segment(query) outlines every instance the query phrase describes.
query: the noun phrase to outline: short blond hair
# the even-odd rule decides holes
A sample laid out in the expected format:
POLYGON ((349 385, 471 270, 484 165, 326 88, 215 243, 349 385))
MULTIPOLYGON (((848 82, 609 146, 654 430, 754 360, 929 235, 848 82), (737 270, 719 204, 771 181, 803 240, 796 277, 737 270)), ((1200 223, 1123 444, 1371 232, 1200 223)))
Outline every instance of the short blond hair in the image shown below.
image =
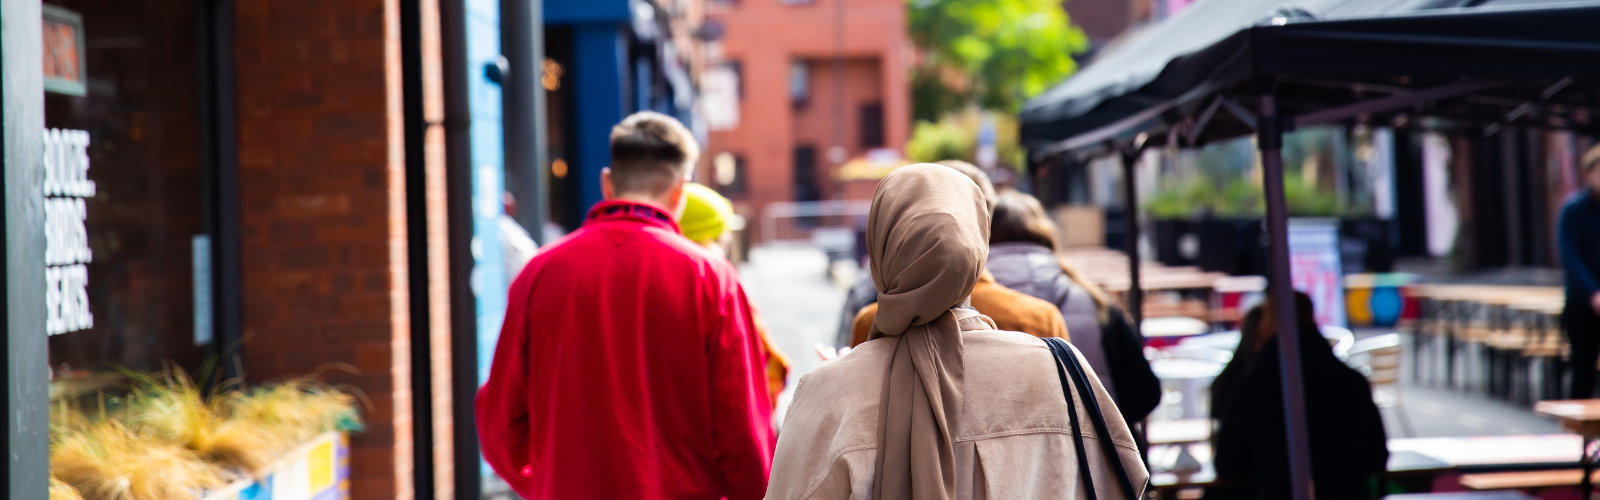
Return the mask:
POLYGON ((630 115, 612 129, 610 136, 611 170, 612 183, 618 192, 661 194, 671 188, 675 182, 687 178, 699 154, 699 146, 692 134, 676 119, 657 112, 646 111, 630 115))

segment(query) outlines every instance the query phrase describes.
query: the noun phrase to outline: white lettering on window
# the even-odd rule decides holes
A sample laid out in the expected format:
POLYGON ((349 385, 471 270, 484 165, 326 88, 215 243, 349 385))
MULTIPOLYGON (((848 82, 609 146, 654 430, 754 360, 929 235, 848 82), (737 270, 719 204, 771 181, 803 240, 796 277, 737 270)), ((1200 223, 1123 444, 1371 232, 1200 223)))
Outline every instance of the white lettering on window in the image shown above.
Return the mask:
POLYGON ((88 179, 90 135, 85 131, 47 128, 44 135, 44 178, 46 250, 46 275, 47 335, 53 335, 92 328, 93 320, 87 288, 88 274, 86 263, 93 261, 86 228, 87 206, 85 199, 95 195, 95 183, 88 179))

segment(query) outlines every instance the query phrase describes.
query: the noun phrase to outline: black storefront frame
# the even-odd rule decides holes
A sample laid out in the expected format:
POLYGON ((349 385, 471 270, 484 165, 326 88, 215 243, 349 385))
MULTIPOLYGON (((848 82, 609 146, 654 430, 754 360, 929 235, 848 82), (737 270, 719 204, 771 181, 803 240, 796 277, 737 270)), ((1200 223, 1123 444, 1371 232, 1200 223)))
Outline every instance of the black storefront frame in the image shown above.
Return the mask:
POLYGON ((44 201, 41 186, 44 119, 41 3, 37 0, 8 0, 0 3, 0 103, 0 111, 4 117, 0 154, 4 155, 5 322, 6 331, 0 376, 7 392, 5 399, 6 429, 4 436, 8 462, 3 487, 9 498, 46 498, 48 494, 48 364, 44 296, 39 292, 45 283, 44 201))
POLYGON ((199 95, 198 107, 200 124, 202 228, 211 240, 212 314, 213 335, 208 354, 218 357, 224 379, 234 379, 245 372, 242 362, 242 259, 238 181, 236 78, 234 62, 234 0, 196 0, 199 95))

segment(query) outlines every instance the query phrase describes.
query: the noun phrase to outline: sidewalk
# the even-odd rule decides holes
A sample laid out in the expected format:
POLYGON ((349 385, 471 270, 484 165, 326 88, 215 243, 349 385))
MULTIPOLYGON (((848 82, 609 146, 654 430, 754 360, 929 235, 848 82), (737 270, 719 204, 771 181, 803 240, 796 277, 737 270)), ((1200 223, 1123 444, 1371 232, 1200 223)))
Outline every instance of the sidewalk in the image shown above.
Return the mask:
POLYGON ((816 248, 787 246, 781 247, 764 246, 751 249, 749 261, 740 267, 739 272, 747 293, 768 328, 774 345, 792 361, 787 388, 779 399, 774 421, 781 423, 794 387, 802 375, 812 369, 821 361, 815 350, 815 343, 831 345, 835 339, 845 292, 834 285, 827 276, 828 262, 825 254, 816 248))

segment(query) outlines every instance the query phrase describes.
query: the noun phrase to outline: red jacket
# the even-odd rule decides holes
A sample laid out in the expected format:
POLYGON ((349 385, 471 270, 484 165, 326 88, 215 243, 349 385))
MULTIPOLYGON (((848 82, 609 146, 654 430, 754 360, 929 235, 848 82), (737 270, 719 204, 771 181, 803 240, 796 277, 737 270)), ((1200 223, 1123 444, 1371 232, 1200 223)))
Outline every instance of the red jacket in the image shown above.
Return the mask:
POLYGON ((620 499, 758 499, 764 496, 775 442, 760 347, 748 301, 729 263, 709 256, 681 235, 671 215, 655 205, 612 201, 594 206, 584 227, 533 257, 511 286, 505 320, 488 379, 476 398, 478 427, 484 458, 520 495, 530 500, 595 498, 620 499))

